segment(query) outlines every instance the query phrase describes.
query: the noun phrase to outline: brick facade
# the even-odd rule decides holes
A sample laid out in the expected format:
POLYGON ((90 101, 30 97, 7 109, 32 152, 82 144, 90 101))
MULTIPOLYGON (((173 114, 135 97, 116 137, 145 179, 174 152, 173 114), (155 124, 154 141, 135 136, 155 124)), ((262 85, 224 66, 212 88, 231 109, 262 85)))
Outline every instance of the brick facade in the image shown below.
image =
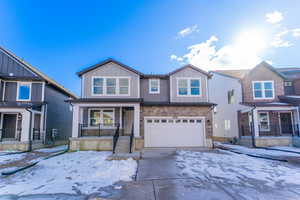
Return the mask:
POLYGON ((206 120, 205 123, 206 133, 206 138, 211 138, 213 134, 212 125, 212 112, 210 107, 201 106, 141 106, 140 125, 140 130, 141 136, 144 136, 144 117, 147 116, 171 116, 176 118, 177 117, 182 116, 189 117, 204 116, 206 120))
POLYGON ((243 101, 246 102, 266 102, 279 101, 278 96, 280 95, 284 95, 284 81, 282 77, 281 77, 277 74, 266 67, 262 64, 263 65, 260 65, 255 68, 242 79, 243 93, 243 101), (274 81, 274 91, 275 91, 274 95, 275 99, 263 100, 254 100, 253 95, 252 81, 267 81, 270 80, 274 81))

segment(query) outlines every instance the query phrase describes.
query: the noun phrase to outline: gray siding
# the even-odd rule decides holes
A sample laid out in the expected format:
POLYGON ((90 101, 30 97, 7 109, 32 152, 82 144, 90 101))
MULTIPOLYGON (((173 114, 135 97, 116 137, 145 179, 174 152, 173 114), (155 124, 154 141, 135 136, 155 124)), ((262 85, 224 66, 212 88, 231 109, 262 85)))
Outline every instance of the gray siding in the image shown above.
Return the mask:
POLYGON ((45 88, 45 100, 47 103, 47 113, 46 117, 47 125, 46 125, 47 130, 50 130, 54 128, 59 130, 59 139, 63 140, 67 139, 71 137, 72 123, 72 112, 70 109, 70 104, 65 102, 64 101, 69 98, 67 96, 48 85, 46 85, 45 88))
POLYGON ((3 74, 7 75, 11 73, 15 76, 33 77, 36 77, 37 75, 27 69, 14 59, 9 56, 2 51, 0 49, 0 73, 3 74))
MULTIPOLYGON (((5 88, 4 101, 16 101, 17 99, 17 82, 6 82, 5 84, 5 88)), ((31 92, 31 101, 42 101, 42 83, 32 83, 31 92)))
POLYGON ((158 94, 150 94, 149 91, 149 79, 147 78, 143 78, 140 83, 141 91, 141 99, 142 97, 145 102, 168 102, 170 98, 169 99, 170 94, 169 89, 169 79, 160 79, 160 93, 158 94))
POLYGON ((123 67, 111 62, 89 72, 88 72, 82 76, 83 82, 83 86, 82 84, 83 90, 83 98, 118 98, 122 97, 123 98, 139 98, 139 90, 140 78, 138 74, 134 73, 123 68, 123 67), (115 95, 111 96, 93 96, 92 93, 92 78, 93 76, 114 77, 129 77, 130 79, 130 95, 128 96, 119 96, 115 95))
POLYGON ((171 102, 206 102, 208 101, 207 94, 207 77, 206 75, 191 68, 186 68, 170 76, 171 96, 171 102), (201 96, 192 97, 188 97, 178 96, 177 93, 177 79, 179 78, 201 78, 201 96))

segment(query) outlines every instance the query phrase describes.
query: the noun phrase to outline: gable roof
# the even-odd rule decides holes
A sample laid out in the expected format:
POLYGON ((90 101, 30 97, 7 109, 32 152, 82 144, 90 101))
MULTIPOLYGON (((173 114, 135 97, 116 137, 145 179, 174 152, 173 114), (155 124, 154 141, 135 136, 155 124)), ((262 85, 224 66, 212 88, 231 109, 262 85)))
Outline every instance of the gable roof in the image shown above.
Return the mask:
POLYGON ((115 63, 115 64, 119 65, 124 68, 139 75, 142 75, 142 73, 134 69, 133 68, 126 65, 114 59, 110 58, 107 59, 101 62, 86 68, 76 73, 80 77, 84 74, 95 69, 111 62, 115 63))
POLYGON ((33 72, 39 76, 44 80, 53 86, 57 89, 61 91, 69 96, 73 98, 77 98, 75 94, 74 94, 64 87, 46 75, 40 71, 39 70, 28 63, 21 59, 17 56, 6 49, 0 46, 0 50, 10 57, 14 59, 20 64, 27 69, 28 69, 33 72))
POLYGON ((225 73, 223 73, 216 71, 210 71, 209 73, 213 74, 217 74, 221 76, 223 76, 234 79, 239 80, 241 80, 241 78, 236 77, 229 75, 225 73))
POLYGON ((265 67, 267 68, 279 76, 285 80, 288 78, 282 74, 282 73, 277 70, 271 65, 264 61, 263 61, 257 65, 252 69, 249 71, 249 73, 259 67, 265 67))
POLYGON ((212 75, 205 71, 191 64, 186 64, 188 65, 184 65, 184 66, 177 69, 173 71, 168 74, 170 76, 180 71, 185 69, 190 68, 203 74, 209 77, 209 79, 212 75))

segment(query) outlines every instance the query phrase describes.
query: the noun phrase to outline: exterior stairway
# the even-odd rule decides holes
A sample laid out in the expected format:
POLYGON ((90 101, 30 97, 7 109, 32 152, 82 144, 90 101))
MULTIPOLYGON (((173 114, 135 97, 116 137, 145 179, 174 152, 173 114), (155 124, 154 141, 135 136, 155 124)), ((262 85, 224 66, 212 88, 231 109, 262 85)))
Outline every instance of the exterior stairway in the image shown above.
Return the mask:
POLYGON ((119 136, 116 147, 115 152, 115 153, 108 157, 107 160, 125 160, 131 158, 135 160, 139 160, 141 157, 141 156, 140 152, 135 152, 129 153, 130 151, 130 136, 119 136))

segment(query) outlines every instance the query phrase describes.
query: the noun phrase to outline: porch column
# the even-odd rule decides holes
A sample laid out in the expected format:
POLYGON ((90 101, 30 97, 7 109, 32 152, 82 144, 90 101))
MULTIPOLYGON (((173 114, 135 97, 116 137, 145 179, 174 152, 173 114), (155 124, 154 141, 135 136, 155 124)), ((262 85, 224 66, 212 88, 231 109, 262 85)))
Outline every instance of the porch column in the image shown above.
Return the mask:
POLYGON ((138 104, 136 105, 134 105, 134 137, 140 137, 140 105, 138 104))
POLYGON ((258 114, 257 109, 254 109, 253 112, 253 119, 254 133, 255 137, 259 137, 259 131, 258 118, 258 114))
POLYGON ((77 138, 79 137, 79 133, 78 132, 80 120, 79 117, 79 112, 80 108, 79 105, 75 105, 77 104, 73 105, 73 113, 72 128, 72 137, 77 138))
POLYGON ((29 140, 29 135, 31 130, 30 129, 30 112, 26 111, 22 111, 24 112, 21 112, 22 116, 22 123, 21 138, 21 142, 28 142, 29 140))

